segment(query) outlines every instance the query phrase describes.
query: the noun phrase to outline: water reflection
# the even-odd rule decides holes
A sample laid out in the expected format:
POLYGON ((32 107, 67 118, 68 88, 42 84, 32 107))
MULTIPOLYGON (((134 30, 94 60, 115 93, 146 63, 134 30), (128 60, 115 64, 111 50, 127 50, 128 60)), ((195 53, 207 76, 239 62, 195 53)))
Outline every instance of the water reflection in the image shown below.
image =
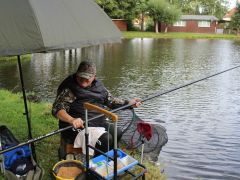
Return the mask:
MULTIPOLYGON (((53 101, 58 84, 69 74, 75 72, 80 61, 85 58, 92 59, 96 62, 98 70, 97 75, 111 92, 116 95, 125 98, 140 97, 144 98, 157 91, 163 92, 176 87, 240 64, 240 43, 236 41, 222 40, 189 40, 175 39, 169 40, 161 39, 137 38, 128 40, 123 40, 122 44, 108 45, 84 48, 71 52, 67 51, 45 54, 34 54, 31 61, 23 61, 24 77, 27 91, 33 91, 44 100, 53 101)), ((171 179, 240 179, 240 158, 239 154, 240 150, 240 83, 239 79, 240 70, 236 69, 205 81, 174 92, 144 103, 142 107, 137 110, 139 116, 148 121, 155 121, 164 120, 169 139, 168 144, 163 148, 159 160, 163 165, 167 176, 171 179)), ((17 62, 0 62, 0 86, 9 89, 20 90, 17 62)))

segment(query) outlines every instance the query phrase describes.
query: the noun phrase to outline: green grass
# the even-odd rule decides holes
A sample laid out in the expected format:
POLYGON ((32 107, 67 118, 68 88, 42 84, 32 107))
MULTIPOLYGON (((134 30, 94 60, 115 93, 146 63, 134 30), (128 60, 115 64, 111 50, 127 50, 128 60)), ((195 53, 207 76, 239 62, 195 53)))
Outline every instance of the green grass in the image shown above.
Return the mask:
POLYGON ((146 32, 128 31, 127 32, 123 32, 123 37, 126 38, 165 38, 182 39, 227 39, 236 40, 240 40, 240 36, 235 35, 231 34, 214 34, 196 33, 162 33, 146 32))
MULTIPOLYGON (((0 57, 0 61, 8 61, 17 60, 17 56, 8 56, 4 57, 0 57)), ((25 55, 21 55, 21 60, 31 60, 32 55, 31 54, 27 54, 25 55)))
MULTIPOLYGON (((26 118, 23 114, 24 110, 24 106, 22 97, 21 93, 14 94, 6 90, 0 90, 0 125, 6 125, 13 133, 17 139, 21 142, 25 142, 27 139, 27 125, 26 118)), ((58 122, 51 114, 51 105, 46 103, 28 103, 29 111, 31 114, 31 121, 33 137, 38 137, 58 129, 58 122)), ((59 135, 54 135, 44 139, 35 143, 38 164, 44 169, 44 180, 54 179, 51 173, 52 168, 58 161, 58 155, 57 150, 59 146, 59 135)), ((158 179, 162 180, 166 178, 160 173, 160 166, 157 166, 147 161, 145 165, 149 171, 146 175, 146 179, 158 179)), ((3 175, 0 174, 0 179, 3 179, 3 175)), ((139 155, 135 157, 139 160, 139 155)))
MULTIPOLYGON (((27 123, 26 118, 23 114, 24 110, 24 106, 23 101, 21 94, 12 94, 11 92, 4 90, 0 90, 0 125, 6 125, 13 133, 17 139, 21 142, 27 141, 27 123)), ((29 107, 29 111, 31 116, 31 122, 33 137, 37 137, 48 133, 54 130, 58 129, 57 120, 51 116, 51 105, 44 103, 28 103, 29 107)), ((59 135, 55 135, 35 143, 36 149, 37 159, 40 166, 44 168, 45 174, 44 179, 51 179, 51 169, 58 160, 57 154, 57 150, 59 145, 59 135)))

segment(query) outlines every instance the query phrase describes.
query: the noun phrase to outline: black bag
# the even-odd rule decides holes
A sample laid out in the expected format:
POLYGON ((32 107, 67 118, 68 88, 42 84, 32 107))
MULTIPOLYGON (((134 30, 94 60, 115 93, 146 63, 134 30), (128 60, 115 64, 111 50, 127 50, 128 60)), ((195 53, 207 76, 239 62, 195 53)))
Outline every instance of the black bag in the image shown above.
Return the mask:
POLYGON ((0 136, 2 149, 5 149, 2 147, 8 147, 13 146, 19 144, 19 142, 14 136, 10 130, 5 126, 0 126, 0 136))
MULTIPOLYGON (((11 180, 41 180, 43 177, 43 170, 37 165, 32 156, 31 151, 28 145, 25 145, 5 153, 3 153, 3 157, 6 159, 1 163, 3 163, 1 167, 4 167, 4 175, 6 179, 11 180)), ((0 149, 2 149, 3 150, 16 145, 20 143, 19 142, 14 136, 10 130, 5 126, 0 126, 0 149)))

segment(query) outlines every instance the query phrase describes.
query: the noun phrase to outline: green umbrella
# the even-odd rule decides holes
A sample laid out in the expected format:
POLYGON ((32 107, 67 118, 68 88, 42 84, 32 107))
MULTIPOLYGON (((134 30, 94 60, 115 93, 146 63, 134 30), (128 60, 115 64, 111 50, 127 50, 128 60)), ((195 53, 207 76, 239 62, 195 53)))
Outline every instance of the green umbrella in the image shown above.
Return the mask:
POLYGON ((57 50, 77 48, 99 44, 106 43, 120 42, 121 34, 117 27, 112 22, 112 21, 96 3, 92 0, 0 0, 0 56, 10 56, 17 55, 24 102, 26 119, 28 124, 28 135, 30 139, 32 139, 31 126, 28 110, 21 65, 20 55, 25 54, 41 52, 45 52, 57 50))
POLYGON ((112 21, 96 3, 92 0, 12 0, 0 0, 0 55, 4 56, 9 55, 22 55, 22 54, 65 49, 71 49, 103 43, 108 43, 120 41, 121 34, 117 28, 112 22, 112 21))

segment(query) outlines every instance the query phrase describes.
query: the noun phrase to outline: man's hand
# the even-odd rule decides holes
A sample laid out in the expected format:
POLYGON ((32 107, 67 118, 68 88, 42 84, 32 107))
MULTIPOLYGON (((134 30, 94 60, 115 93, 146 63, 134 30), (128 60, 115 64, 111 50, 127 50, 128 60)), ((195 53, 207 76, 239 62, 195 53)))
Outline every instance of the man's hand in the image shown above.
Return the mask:
POLYGON ((75 128, 84 128, 84 124, 83 126, 84 123, 82 119, 80 118, 74 118, 67 113, 65 109, 62 109, 57 112, 57 116, 61 121, 66 122, 70 124, 75 128))
POLYGON ((80 128, 84 128, 84 124, 83 126, 84 123, 82 119, 80 118, 73 118, 72 121, 72 125, 75 129, 80 128))
POLYGON ((135 108, 139 107, 142 103, 141 101, 142 100, 138 98, 134 98, 130 100, 129 103, 130 104, 135 108))

